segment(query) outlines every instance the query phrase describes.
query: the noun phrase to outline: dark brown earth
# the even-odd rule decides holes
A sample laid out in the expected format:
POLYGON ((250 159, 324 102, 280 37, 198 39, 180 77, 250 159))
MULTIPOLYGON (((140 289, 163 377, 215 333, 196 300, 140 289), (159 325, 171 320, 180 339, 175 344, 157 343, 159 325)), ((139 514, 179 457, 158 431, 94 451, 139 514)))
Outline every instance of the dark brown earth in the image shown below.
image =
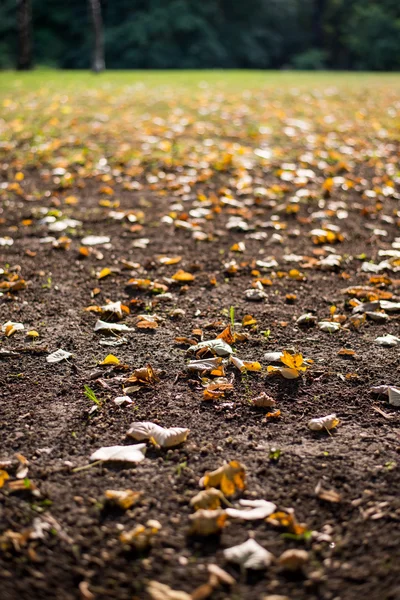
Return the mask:
MULTIPOLYGON (((399 384, 399 349, 374 345, 374 339, 387 333, 399 336, 399 315, 393 314, 385 325, 367 321, 358 329, 345 329, 333 334, 297 327, 296 318, 313 310, 320 320, 330 318, 330 306, 337 306, 337 314, 352 315, 343 287, 369 284, 370 274, 361 271, 361 254, 379 263, 378 250, 389 249, 399 234, 399 194, 369 198, 364 192, 390 180, 381 164, 366 162, 357 154, 350 173, 340 172, 356 183, 353 190, 342 191, 336 184, 329 194, 320 187, 330 172, 308 165, 318 175, 297 214, 289 215, 285 207, 299 186, 289 181, 277 195, 255 201, 254 188, 282 185, 277 169, 280 163, 254 167, 248 192, 236 188, 242 172, 234 165, 210 173, 202 182, 197 175, 187 185, 175 179, 176 186, 146 180, 146 174, 163 172, 190 176, 190 163, 182 167, 150 166, 131 175, 126 164, 108 181, 97 171, 80 174, 66 191, 42 168, 2 165, 2 233, 15 239, 12 246, 0 248, 4 270, 21 273, 27 289, 1 296, 1 322, 22 322, 26 330, 1 339, 0 383, 2 439, 0 459, 7 460, 19 453, 29 460, 28 478, 41 493, 11 492, 7 481, 1 490, 0 571, 2 600, 85 599, 84 582, 97 600, 146 598, 146 582, 156 580, 189 593, 207 581, 207 563, 217 563, 238 579, 235 587, 215 590, 212 599, 258 600, 269 594, 282 594, 293 600, 394 600, 400 597, 398 528, 400 519, 398 410, 370 392, 372 385, 399 384), (234 392, 225 399, 205 403, 199 379, 185 373, 186 348, 175 343, 176 336, 192 337, 193 328, 203 329, 203 339, 212 339, 229 324, 229 306, 234 306, 237 323, 248 313, 258 321, 247 342, 235 344, 238 357, 266 364, 264 353, 283 349, 296 350, 314 361, 306 373, 296 381, 254 372, 243 378, 235 368, 227 367, 234 380, 234 392), (310 540, 287 539, 283 531, 263 521, 228 523, 219 537, 195 538, 188 536, 189 501, 199 490, 199 478, 229 460, 238 460, 246 466, 247 489, 238 497, 273 501, 280 509, 293 508, 298 520, 314 533, 310 540), (190 427, 188 441, 178 448, 163 450, 149 446, 145 460, 134 468, 99 465, 74 473, 74 468, 89 464, 89 455, 102 446, 131 443, 125 436, 132 421, 152 421, 165 426, 190 427), (277 558, 287 548, 305 548, 311 557, 303 573, 289 576, 275 563, 264 572, 242 574, 223 558, 223 549, 244 542, 250 533, 277 558), (127 344, 111 349, 98 343, 105 337, 92 331, 98 315, 83 309, 104 303, 121 299, 132 311, 122 322, 134 326, 135 315, 147 312, 164 318, 157 330, 127 332, 127 344), (330 272, 283 261, 283 255, 296 254, 318 259, 330 251, 312 243, 308 231, 321 225, 311 215, 334 201, 343 201, 349 216, 339 220, 335 209, 324 219, 339 226, 345 240, 333 247, 344 258, 341 267, 330 272), (111 401, 122 394, 122 378, 148 363, 160 372, 160 382, 131 395, 134 405, 118 407, 111 401), (119 540, 120 531, 153 518, 163 525, 151 548, 142 552, 129 551, 119 540), (190 214, 200 193, 212 201, 216 210, 198 224, 210 237, 209 241, 196 242, 191 231, 160 221, 165 214, 194 222, 190 214), (252 285, 254 261, 274 256, 280 267, 261 274, 271 279, 265 303, 248 302, 242 293, 252 285), (41 205, 83 222, 71 232, 51 233, 36 212, 41 205), (156 303, 150 291, 129 291, 125 284, 132 277, 150 278, 168 285, 173 301, 156 303), (30 539, 18 549, 6 541, 5 532, 25 532, 35 519, 56 519, 42 539, 30 539), (142 502, 126 512, 104 505, 105 489, 143 491, 142 502), (121 222, 109 217, 110 207, 98 206, 99 200, 120 201, 118 211, 143 211, 142 229, 136 232, 125 217, 121 222), (80 238, 89 234, 110 236, 111 247, 96 246, 104 258, 79 256, 80 238), (265 410, 251 408, 249 400, 264 391, 276 399, 281 417, 265 419, 265 410), (309 431, 308 420, 335 412, 341 424, 329 434, 309 431), (266 231, 266 240, 251 239, 250 232, 226 230, 227 219, 238 213, 258 232, 266 231), (318 483, 341 494, 340 503, 324 502, 314 493, 318 483), (68 251, 39 241, 49 235, 68 235, 72 241, 68 251), (186 289, 169 279, 180 267, 196 276, 186 289), (110 351, 130 367, 126 372, 116 367, 97 367, 110 351), (46 355, 61 348, 74 354, 67 362, 47 364, 46 355), (7 187, 17 171, 24 171, 23 193, 15 193, 7 187), (93 404, 84 394, 84 385, 91 386, 102 406, 89 416, 93 404), (261 226, 275 214, 288 228, 279 232, 261 226), (294 267, 306 276, 305 282, 274 274, 294 267), (220 202, 229 189, 233 198, 248 202, 238 209, 220 202), (157 256, 183 256, 179 265, 161 266, 157 256), (337 356, 343 346, 356 350, 355 360, 337 356), (236 274, 227 274, 224 264, 235 259, 240 266, 236 274), (98 282, 95 274, 106 266, 117 271, 98 282), (233 243, 245 241, 244 254, 229 251, 233 243), (133 247, 134 240, 149 238, 147 248, 133 247), (41 336, 32 343, 24 334, 35 329, 41 336), (181 319, 170 318, 174 307, 186 311, 181 319), (125 189, 130 181, 140 182, 139 190, 125 189), (387 231, 386 238, 375 234, 369 226, 387 231), (64 202, 71 194, 79 199, 75 206, 64 202), (287 293, 298 295, 293 305, 285 301, 287 293), (100 191, 104 185, 112 186, 112 197, 100 191), (282 234, 282 243, 273 243, 272 233, 282 234), (271 449, 280 449, 279 460, 271 459, 271 449), (123 261, 139 263, 138 269, 127 268, 123 261), (102 291, 93 298, 91 292, 97 286, 102 291), (297 228, 298 236, 287 235, 297 228)), ((385 272, 393 281, 384 288, 398 298, 397 273, 385 272)), ((384 160, 396 162, 394 145, 384 160)), ((16 480, 11 467, 9 481, 16 480)))

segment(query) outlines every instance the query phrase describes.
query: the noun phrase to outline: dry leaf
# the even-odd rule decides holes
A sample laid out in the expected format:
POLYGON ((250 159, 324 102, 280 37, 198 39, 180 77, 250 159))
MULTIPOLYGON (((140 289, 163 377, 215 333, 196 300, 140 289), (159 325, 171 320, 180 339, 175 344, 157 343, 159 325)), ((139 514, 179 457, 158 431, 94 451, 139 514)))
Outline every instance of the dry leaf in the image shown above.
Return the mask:
POLYGON ((0 488, 2 488, 7 480, 9 479, 9 475, 7 472, 7 471, 1 469, 0 472, 0 488))
POLYGON ((119 538, 122 543, 133 546, 138 550, 143 550, 149 547, 152 543, 154 537, 158 534, 162 527, 158 521, 154 520, 150 520, 144 525, 138 524, 133 529, 120 534, 119 538))
POLYGON ((332 490, 327 490, 322 488, 321 482, 318 482, 318 483, 315 489, 315 495, 322 500, 333 503, 340 503, 341 501, 341 496, 335 490, 331 489, 332 490))
POLYGON ((168 448, 179 445, 186 440, 190 430, 186 428, 180 428, 176 427, 170 428, 165 428, 150 422, 134 422, 131 426, 127 433, 127 435, 139 441, 147 439, 156 445, 161 447, 168 448))
POLYGON ((298 523, 294 513, 293 509, 288 509, 287 512, 283 511, 279 511, 271 514, 266 520, 269 523, 275 526, 282 527, 286 529, 291 533, 295 535, 301 535, 307 532, 306 526, 298 523))
POLYGON ((103 361, 100 362, 99 365, 116 365, 120 364, 120 360, 115 356, 111 354, 108 354, 103 361))
POLYGON ((340 420, 336 416, 336 414, 331 414, 326 416, 317 418, 311 419, 308 424, 309 429, 315 431, 330 430, 334 428, 339 424, 340 420))
POLYGON ((309 559, 309 555, 307 551, 300 549, 288 549, 282 553, 278 560, 279 563, 282 568, 288 571, 299 571, 308 563, 309 559))
POLYGON ((222 501, 225 505, 232 506, 219 489, 211 488, 201 491, 197 494, 190 500, 190 504, 196 511, 200 509, 214 510, 220 508, 222 501))
POLYGON ((188 353, 196 353, 200 350, 207 349, 213 354, 222 357, 232 355, 233 351, 230 345, 223 340, 217 338, 217 339, 200 342, 197 344, 188 348, 188 353))
POLYGON ((130 489, 124 490, 106 490, 104 494, 106 500, 114 504, 118 505, 122 509, 126 510, 138 503, 143 494, 143 492, 134 491, 130 489))
POLYGON ((59 362, 63 360, 67 359, 72 356, 72 353, 59 349, 46 357, 46 361, 51 364, 59 362))
POLYGON ((160 381, 159 377, 156 374, 154 370, 150 364, 146 366, 135 370, 132 374, 126 381, 132 383, 137 383, 141 385, 151 385, 156 383, 160 381))
POLYGON ((268 567, 274 559, 274 556, 260 545, 252 538, 241 544, 224 550, 223 553, 225 558, 230 562, 238 564, 245 569, 261 570, 268 567))
POLYGON ((102 447, 90 456, 90 461, 118 462, 136 463, 140 462, 145 458, 146 444, 135 444, 137 445, 102 447))
POLYGON ((245 470, 243 465, 238 461, 231 461, 223 465, 214 471, 208 472, 200 479, 200 486, 207 488, 212 488, 219 487, 225 496, 232 496, 237 490, 244 490, 246 486, 245 481, 245 470))
POLYGON ((192 600, 192 596, 183 591, 174 590, 167 585, 161 583, 156 581, 150 581, 146 589, 148 595, 150 596, 151 600, 192 600))
POLYGON ((222 362, 222 358, 218 358, 207 359, 193 360, 188 363, 186 367, 189 371, 201 372, 205 372, 212 371, 217 368, 221 366, 222 362))
POLYGON ((179 269, 172 277, 172 279, 176 281, 186 283, 191 282, 195 280, 195 276, 190 273, 183 271, 185 270, 179 269))
POLYGON ((268 408, 272 407, 276 405, 276 401, 271 397, 264 392, 262 392, 259 396, 254 398, 250 400, 250 402, 253 406, 263 408, 268 408))
POLYGON ((241 506, 248 507, 246 510, 240 510, 232 508, 227 508, 226 511, 229 517, 234 518, 246 520, 259 520, 264 519, 271 515, 276 509, 276 505, 271 502, 263 500, 240 500, 239 503, 241 506))
POLYGON ((221 509, 211 510, 199 509, 193 515, 189 515, 190 525, 190 534, 193 535, 207 536, 219 533, 224 526, 227 519, 227 515, 225 511, 221 509))

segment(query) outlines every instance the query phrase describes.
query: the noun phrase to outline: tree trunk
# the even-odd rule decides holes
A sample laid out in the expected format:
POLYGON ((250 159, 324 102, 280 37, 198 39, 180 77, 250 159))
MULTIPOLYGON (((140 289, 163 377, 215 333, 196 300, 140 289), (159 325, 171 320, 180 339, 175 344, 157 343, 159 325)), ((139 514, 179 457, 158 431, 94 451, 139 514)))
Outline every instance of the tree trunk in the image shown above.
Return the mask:
POLYGON ((103 27, 100 0, 89 0, 89 6, 93 29, 93 44, 92 67, 92 71, 98 73, 105 69, 104 48, 103 27))
POLYGON ((324 14, 326 6, 326 0, 314 0, 313 27, 314 46, 319 49, 324 49, 324 37, 323 22, 324 14))
POLYGON ((17 0, 17 20, 18 42, 17 69, 20 70, 29 70, 33 68, 32 51, 32 11, 31 0, 17 0))

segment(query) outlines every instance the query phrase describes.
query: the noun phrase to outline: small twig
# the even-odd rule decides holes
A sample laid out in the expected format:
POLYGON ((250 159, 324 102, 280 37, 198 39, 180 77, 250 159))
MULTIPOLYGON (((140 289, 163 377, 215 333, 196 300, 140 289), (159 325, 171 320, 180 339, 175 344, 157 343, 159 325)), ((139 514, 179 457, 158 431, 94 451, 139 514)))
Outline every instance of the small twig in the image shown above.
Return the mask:
POLYGON ((104 462, 104 460, 99 460, 94 462, 83 466, 72 469, 72 472, 75 473, 85 470, 89 469, 100 464, 104 462))

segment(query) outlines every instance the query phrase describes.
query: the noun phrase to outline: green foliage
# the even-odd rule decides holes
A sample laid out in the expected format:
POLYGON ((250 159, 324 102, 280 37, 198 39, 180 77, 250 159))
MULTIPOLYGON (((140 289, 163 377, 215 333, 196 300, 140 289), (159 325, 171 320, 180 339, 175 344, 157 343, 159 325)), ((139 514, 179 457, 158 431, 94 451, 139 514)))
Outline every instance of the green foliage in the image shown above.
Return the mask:
POLYGON ((100 406, 101 404, 100 400, 97 397, 93 389, 88 386, 89 385, 84 385, 84 393, 87 398, 91 401, 95 403, 96 405, 100 406))
MULTIPOLYGON (((237 0, 168 0, 101 0, 104 26, 106 64, 109 69, 230 68, 283 68, 288 66, 304 70, 312 70, 328 68, 351 69, 392 70, 400 69, 400 3, 396 0, 287 0, 248 0, 244 2, 237 0)), ((87 1, 77 0, 32 0, 35 64, 70 69, 82 69, 90 66, 92 36, 87 1)), ((0 69, 12 67, 16 60, 16 0, 1 0, 0 5, 0 69)))

